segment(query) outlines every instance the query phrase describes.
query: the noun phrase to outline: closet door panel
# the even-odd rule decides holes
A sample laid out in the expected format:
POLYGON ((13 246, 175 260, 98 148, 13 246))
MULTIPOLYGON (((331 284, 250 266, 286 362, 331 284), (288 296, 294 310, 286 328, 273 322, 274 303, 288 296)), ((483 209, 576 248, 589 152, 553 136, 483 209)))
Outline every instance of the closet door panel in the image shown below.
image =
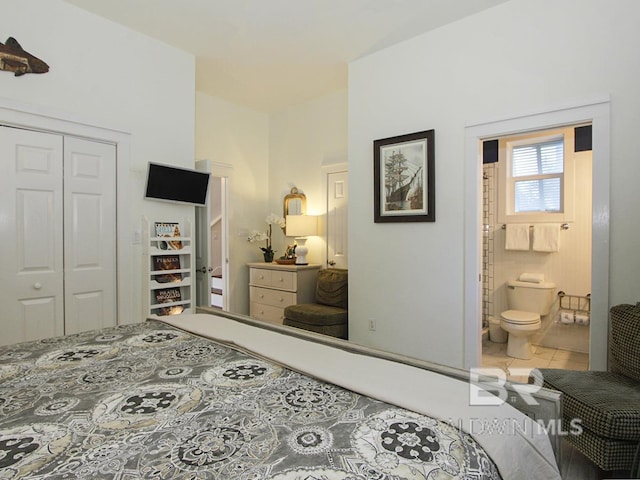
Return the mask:
POLYGON ((64 334, 63 259, 63 189, 62 177, 63 141, 61 136, 0 126, 0 265, 0 303, 3 307, 0 323, 0 344, 7 344, 64 334))
POLYGON ((65 216, 67 220, 65 234, 65 290, 66 334, 115 325, 117 313, 116 304, 116 195, 116 150, 114 145, 95 142, 66 136, 64 146, 65 184, 65 216))
POLYGON ((59 326, 53 322, 44 320, 49 319, 56 318, 58 308, 60 307, 60 297, 50 296, 52 297, 45 297, 22 299, 18 299, 19 308, 15 326, 19 330, 13 334, 21 339, 6 343, 14 343, 23 339, 38 339, 54 337, 60 335, 59 326))

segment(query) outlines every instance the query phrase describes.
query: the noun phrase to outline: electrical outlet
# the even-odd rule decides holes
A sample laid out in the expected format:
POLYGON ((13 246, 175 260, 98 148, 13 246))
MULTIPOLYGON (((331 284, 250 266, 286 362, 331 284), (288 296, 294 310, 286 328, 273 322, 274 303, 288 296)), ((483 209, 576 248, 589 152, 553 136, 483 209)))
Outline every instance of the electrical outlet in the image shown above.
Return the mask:
POLYGON ((369 330, 371 331, 375 331, 376 329, 376 321, 373 319, 369 319, 369 330))

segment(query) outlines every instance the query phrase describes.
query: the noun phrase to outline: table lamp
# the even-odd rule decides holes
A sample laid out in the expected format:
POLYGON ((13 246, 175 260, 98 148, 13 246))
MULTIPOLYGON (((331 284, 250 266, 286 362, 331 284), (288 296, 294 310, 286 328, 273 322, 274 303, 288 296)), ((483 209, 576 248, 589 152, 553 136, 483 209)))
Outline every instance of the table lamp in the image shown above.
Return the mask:
POLYGON ((308 264, 306 256, 308 253, 308 249, 305 244, 308 236, 317 235, 317 217, 309 215, 286 215, 286 236, 295 237, 297 245, 296 250, 296 265, 306 265, 308 264))

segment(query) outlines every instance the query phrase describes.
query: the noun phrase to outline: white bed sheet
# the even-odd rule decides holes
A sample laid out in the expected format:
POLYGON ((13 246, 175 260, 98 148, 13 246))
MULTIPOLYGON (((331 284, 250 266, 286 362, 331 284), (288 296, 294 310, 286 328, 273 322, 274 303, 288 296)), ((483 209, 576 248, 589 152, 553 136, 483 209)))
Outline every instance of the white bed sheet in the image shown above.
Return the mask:
POLYGON ((229 318, 210 314, 184 314, 159 318, 166 323, 204 337, 231 343, 301 372, 342 387, 413 411, 451 422, 474 437, 495 462, 504 480, 518 479, 553 480, 561 478, 548 436, 525 415, 509 405, 469 405, 469 384, 434 372, 392 361, 368 356, 242 323, 229 318), (487 429, 486 425, 497 425, 514 425, 505 433, 499 433, 495 429, 487 429))

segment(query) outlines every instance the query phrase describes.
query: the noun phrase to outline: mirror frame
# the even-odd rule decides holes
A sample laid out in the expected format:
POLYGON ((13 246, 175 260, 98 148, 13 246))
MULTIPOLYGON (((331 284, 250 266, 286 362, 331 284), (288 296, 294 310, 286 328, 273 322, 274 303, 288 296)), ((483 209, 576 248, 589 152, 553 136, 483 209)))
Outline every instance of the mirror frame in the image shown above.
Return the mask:
POLYGON ((302 215, 306 214, 306 197, 303 193, 299 193, 298 189, 296 187, 292 187, 290 193, 285 196, 283 202, 283 216, 286 220, 286 216, 289 215, 288 208, 289 210, 289 202, 293 200, 301 200, 301 209, 300 214, 302 215))

